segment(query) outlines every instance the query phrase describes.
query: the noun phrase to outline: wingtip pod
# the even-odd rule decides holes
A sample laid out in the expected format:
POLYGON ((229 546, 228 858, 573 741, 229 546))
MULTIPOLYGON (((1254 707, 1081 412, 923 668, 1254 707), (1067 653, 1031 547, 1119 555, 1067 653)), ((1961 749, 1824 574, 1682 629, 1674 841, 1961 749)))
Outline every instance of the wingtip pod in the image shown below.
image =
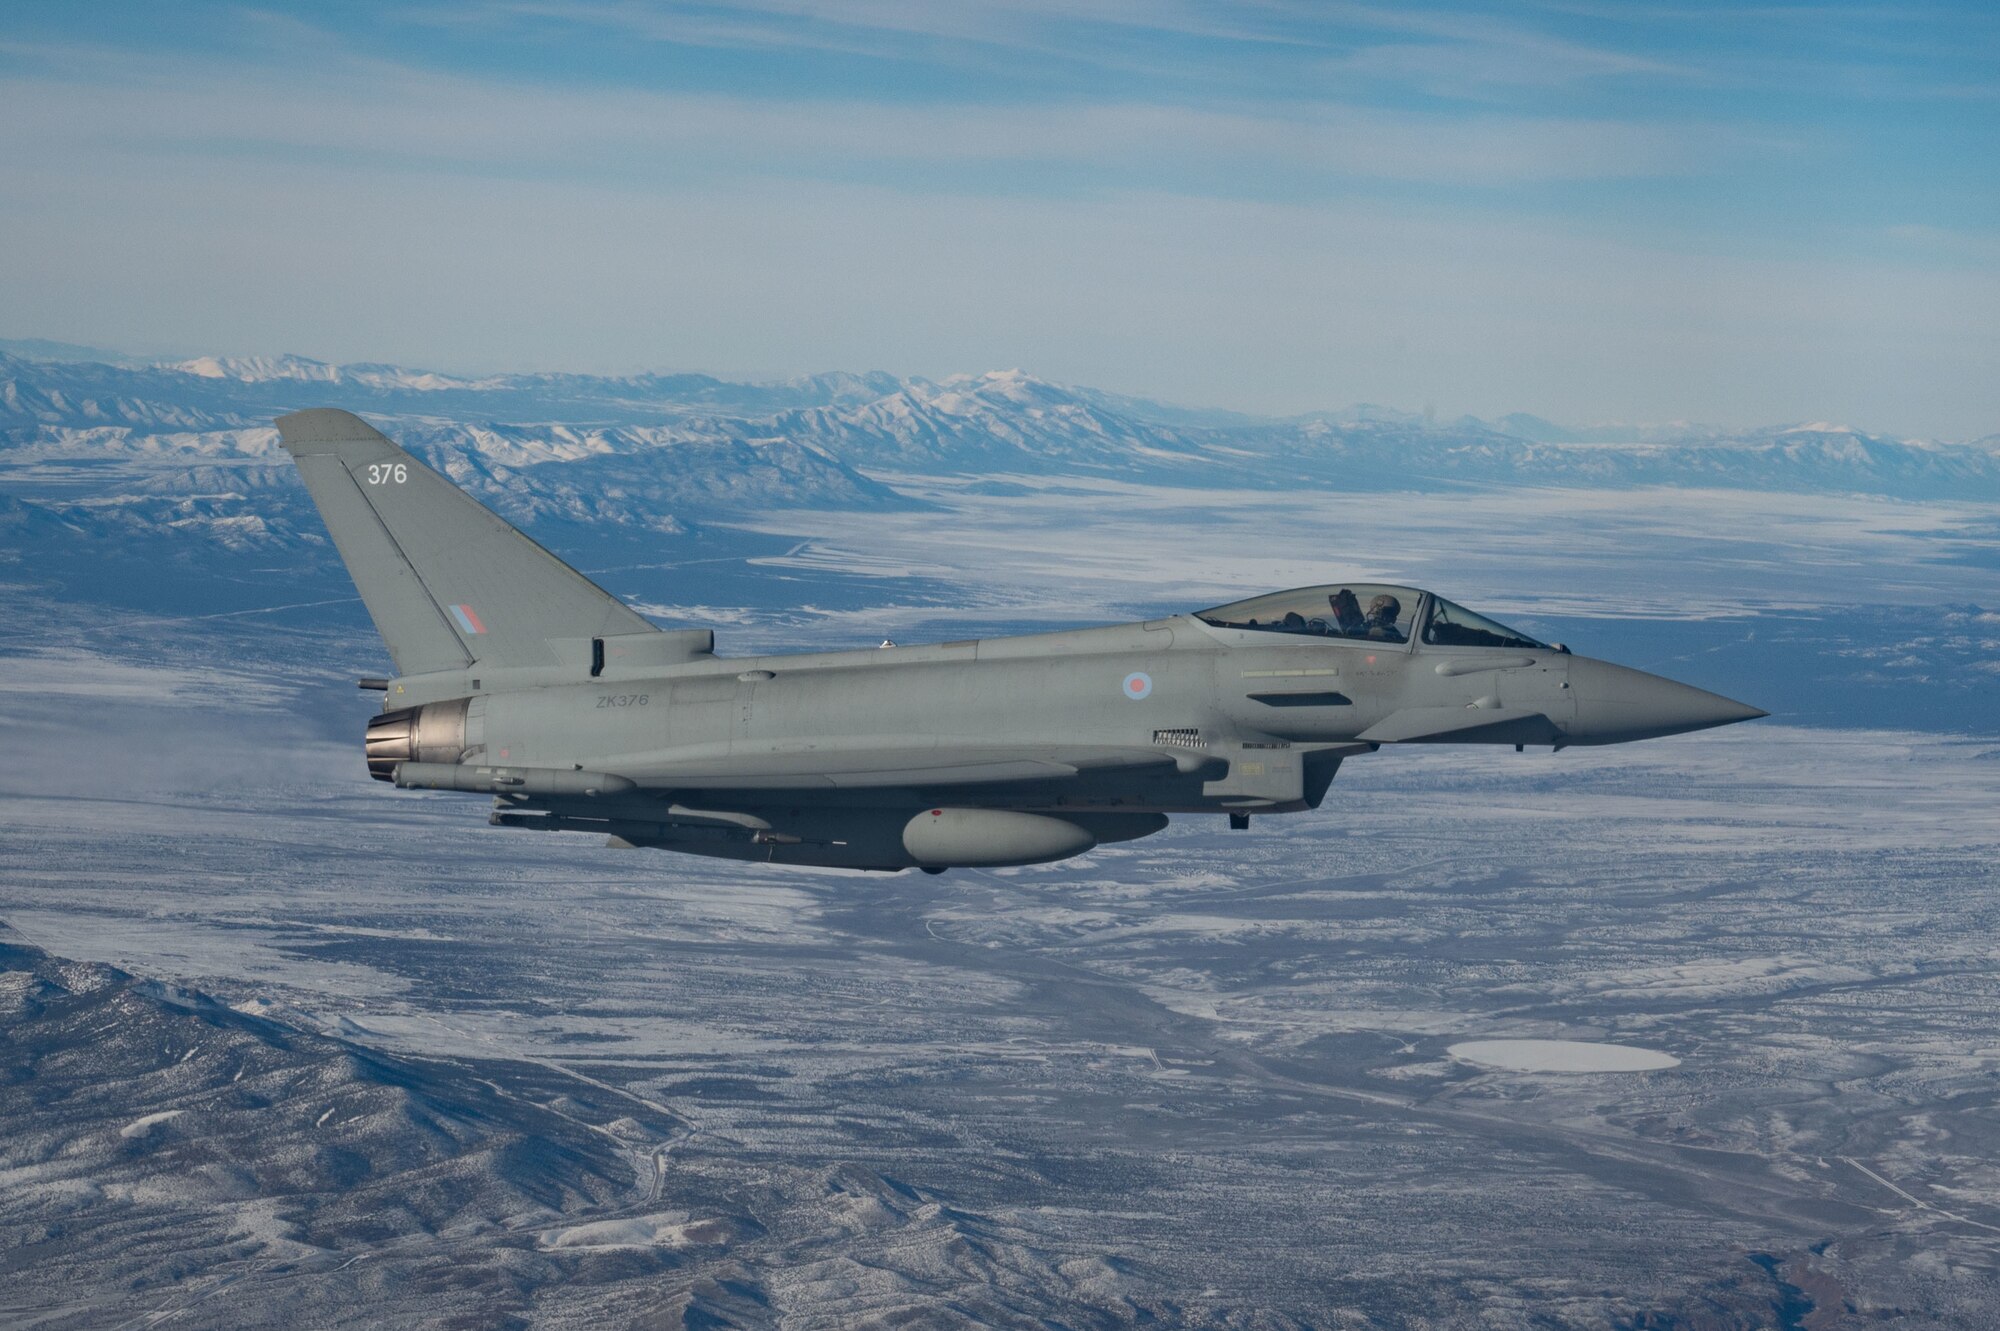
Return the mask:
POLYGON ((308 454, 340 453, 350 451, 340 446, 361 444, 394 447, 387 438, 353 413, 338 408, 313 408, 292 413, 275 419, 282 446, 295 457, 308 454))

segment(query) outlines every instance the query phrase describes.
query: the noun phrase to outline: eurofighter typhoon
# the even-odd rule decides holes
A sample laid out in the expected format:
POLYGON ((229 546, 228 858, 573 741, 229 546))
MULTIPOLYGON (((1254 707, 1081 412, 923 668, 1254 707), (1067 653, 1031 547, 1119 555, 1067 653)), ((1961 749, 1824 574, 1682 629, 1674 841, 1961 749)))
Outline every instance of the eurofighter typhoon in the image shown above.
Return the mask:
POLYGON ((716 656, 713 630, 659 630, 349 412, 315 408, 276 422, 399 674, 360 682, 387 695, 364 740, 370 775, 399 787, 495 796, 492 823, 509 828, 598 833, 612 844, 781 863, 884 871, 1037 864, 1162 831, 1172 814, 1224 815, 1240 830, 1255 816, 1317 809, 1344 760, 1408 744, 1598 745, 1668 735, 1765 716, 1764 711, 1671 680, 1569 653, 1418 588, 1349 582, 1294 589, 1141 623, 921 646, 739 658, 716 656))

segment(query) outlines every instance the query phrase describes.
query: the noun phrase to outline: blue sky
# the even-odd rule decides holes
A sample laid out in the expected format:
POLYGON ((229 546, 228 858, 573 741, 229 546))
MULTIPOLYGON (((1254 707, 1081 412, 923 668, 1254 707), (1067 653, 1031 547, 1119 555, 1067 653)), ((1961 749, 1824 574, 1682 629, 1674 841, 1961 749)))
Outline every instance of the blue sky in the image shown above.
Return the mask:
POLYGON ((1285 413, 1367 400, 1452 414, 1529 410, 1568 422, 1687 418, 1746 424, 1835 417, 1867 428, 1959 438, 2000 431, 2000 12, 1986 6, 1622 4, 1390 5, 1077 2, 427 3, 242 6, 15 2, 0 11, 0 332, 166 352, 278 352, 449 368, 702 369, 753 377, 861 367, 935 376, 1000 367, 1191 403, 1285 413))

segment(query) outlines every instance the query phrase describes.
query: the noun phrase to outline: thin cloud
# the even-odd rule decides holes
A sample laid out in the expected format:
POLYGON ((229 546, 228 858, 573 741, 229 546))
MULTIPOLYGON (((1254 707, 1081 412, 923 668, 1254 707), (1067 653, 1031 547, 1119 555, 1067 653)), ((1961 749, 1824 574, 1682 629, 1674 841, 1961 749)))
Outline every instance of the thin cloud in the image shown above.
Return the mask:
POLYGON ((750 2, 602 11, 708 24, 732 59, 656 51, 620 29, 522 9, 470 34, 385 9, 350 24, 348 8, 187 28, 175 53, 89 41, 102 24, 42 25, 78 39, 0 46, 1 302, 23 334, 488 368, 681 366, 771 375, 855 365, 934 375, 1017 363, 1054 379, 1279 412, 1365 400, 1585 418, 1859 418, 1959 438, 2000 424, 1991 174, 1974 153, 1984 107, 1905 105, 1861 135, 1838 130, 1874 105, 1839 81, 1793 97, 1738 96, 1728 119, 1711 92, 1756 57, 1799 77, 1831 48, 1734 53, 1602 23, 1550 27, 1548 12, 1262 5, 1212 13, 1107 1, 1075 19, 1042 1, 973 7, 750 2), (869 67, 765 34, 890 53, 895 63, 869 67), (1195 33, 1214 22, 1245 29, 1241 42, 1195 33))
MULTIPOLYGON (((832 32, 873 33, 883 36, 969 42, 1035 52, 1054 50, 1053 32, 1094 26, 1263 45, 1316 44, 1307 36, 1221 19, 1212 10, 1167 0, 992 0, 976 4, 940 4, 914 0, 725 0, 691 10, 625 0, 571 5, 532 0, 496 0, 489 10, 613 28, 658 41, 701 40, 704 44, 821 45, 832 32)), ((884 45, 851 41, 839 42, 839 49, 889 55, 884 45)))
POLYGON ((1067 65, 1253 85, 1270 80, 1272 57, 1286 52, 1379 79, 1401 81, 1428 93, 1461 96, 1481 86, 1538 86, 1548 81, 1630 76, 1699 77, 1695 70, 1642 54, 1577 42, 1492 16, 1353 4, 1263 5, 1224 10, 1158 0, 990 0, 975 4, 906 3, 902 0, 727 0, 695 8, 615 0, 570 5, 541 0, 495 0, 478 11, 490 21, 521 19, 613 30, 653 42, 752 50, 800 49, 901 61, 985 63, 979 52, 1009 52, 1067 65), (1136 50, 1131 39, 1140 37, 1201 43, 1176 57, 1136 50))
POLYGON ((254 72, 67 48, 17 48, 17 58, 39 58, 45 76, 0 78, 0 139, 31 155, 105 150, 238 154, 246 151, 366 154, 386 164, 671 179, 677 166, 750 175, 824 174, 845 164, 858 175, 877 163, 984 165, 1000 170, 991 187, 1010 192, 1034 186, 1018 172, 1041 164, 1194 179, 1224 196, 1262 188, 1278 172, 1292 191, 1357 179, 1493 186, 1526 182, 1675 176, 1710 169, 1718 160, 1770 147, 1722 126, 1637 124, 1606 120, 1407 112, 1314 102, 1207 108, 1119 101, 1001 106, 889 104, 848 100, 755 98, 598 87, 557 88, 447 75, 360 56, 322 57, 309 72, 254 72))
POLYGON ((1435 95, 1462 97, 1507 89, 1563 87, 1586 81, 1648 76, 1694 81, 1704 76, 1691 68, 1566 43, 1458 42, 1374 44, 1332 63, 1331 68, 1346 75, 1411 84, 1435 95))

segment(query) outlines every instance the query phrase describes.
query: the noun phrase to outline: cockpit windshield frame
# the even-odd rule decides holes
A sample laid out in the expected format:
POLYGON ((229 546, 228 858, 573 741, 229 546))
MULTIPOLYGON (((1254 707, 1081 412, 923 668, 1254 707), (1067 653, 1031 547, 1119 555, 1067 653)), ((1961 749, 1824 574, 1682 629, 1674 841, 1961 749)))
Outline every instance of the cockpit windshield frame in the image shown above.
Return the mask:
POLYGON ((1466 648, 1496 648, 1514 651, 1552 651, 1553 647, 1491 618, 1433 594, 1429 598, 1426 616, 1419 635, 1425 647, 1466 648))
POLYGON ((1407 586, 1356 582, 1316 585, 1269 593, 1193 613, 1195 618, 1215 629, 1298 635, 1314 642, 1359 645, 1400 650, 1486 648, 1520 651, 1561 650, 1431 592, 1407 586))
POLYGON ((1428 594, 1420 589, 1399 585, 1353 582, 1287 589, 1195 612, 1195 617, 1213 628, 1297 635, 1313 641, 1410 650, 1426 615, 1428 594))

